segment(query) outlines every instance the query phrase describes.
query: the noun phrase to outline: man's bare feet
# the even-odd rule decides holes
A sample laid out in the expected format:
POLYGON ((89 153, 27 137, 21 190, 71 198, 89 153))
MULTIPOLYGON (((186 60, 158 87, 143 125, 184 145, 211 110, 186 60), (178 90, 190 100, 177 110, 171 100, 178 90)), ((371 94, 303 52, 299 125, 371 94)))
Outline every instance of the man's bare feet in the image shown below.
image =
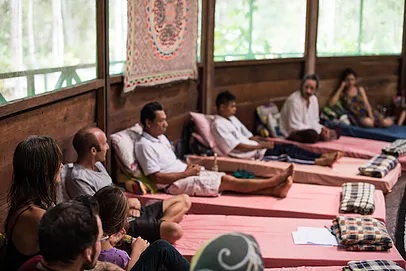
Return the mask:
POLYGON ((286 183, 288 178, 289 177, 293 175, 294 169, 294 165, 292 164, 290 164, 288 168, 284 169, 282 172, 276 175, 276 180, 275 184, 276 186, 282 184, 286 183))
POLYGON ((293 184, 293 180, 292 176, 288 176, 285 183, 280 184, 272 189, 271 195, 277 197, 282 198, 286 198, 289 191, 293 184))
POLYGON ((327 166, 332 167, 335 162, 336 162, 339 157, 339 153, 341 152, 336 151, 338 152, 329 153, 324 155, 324 157, 322 154, 322 157, 316 159, 315 162, 316 165, 325 166, 327 166))

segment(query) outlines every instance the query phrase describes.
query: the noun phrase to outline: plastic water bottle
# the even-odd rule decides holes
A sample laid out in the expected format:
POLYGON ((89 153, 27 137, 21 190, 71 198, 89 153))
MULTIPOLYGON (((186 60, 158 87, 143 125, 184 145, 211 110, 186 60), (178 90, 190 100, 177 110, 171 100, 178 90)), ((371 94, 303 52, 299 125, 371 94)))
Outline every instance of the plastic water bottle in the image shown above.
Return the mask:
POLYGON ((217 157, 217 153, 214 153, 214 159, 213 166, 211 170, 217 172, 218 172, 219 168, 218 169, 217 157))

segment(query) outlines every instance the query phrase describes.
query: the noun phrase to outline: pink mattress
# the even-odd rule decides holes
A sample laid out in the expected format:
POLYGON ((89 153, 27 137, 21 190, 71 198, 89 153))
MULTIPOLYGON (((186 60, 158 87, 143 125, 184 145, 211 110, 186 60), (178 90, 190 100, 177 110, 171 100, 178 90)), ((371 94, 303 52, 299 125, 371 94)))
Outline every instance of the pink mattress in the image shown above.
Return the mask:
POLYGON ((217 215, 187 215, 181 223, 184 231, 183 237, 174 244, 181 254, 190 260, 200 246, 206 241, 220 234, 228 232, 238 231, 253 235, 258 242, 263 256, 265 268, 295 267, 304 266, 345 266, 349 260, 371 260, 375 259, 392 260, 396 262, 404 268, 405 262, 395 247, 386 252, 351 252, 340 248, 329 246, 305 245, 296 245, 293 243, 292 232, 297 230, 298 226, 322 227, 331 225, 331 220, 290 218, 254 217, 231 216, 217 215))
MULTIPOLYGON (((345 156, 357 158, 369 159, 376 155, 381 153, 381 149, 391 144, 388 142, 381 141, 346 136, 342 136, 337 140, 326 142, 318 142, 314 144, 309 144, 301 143, 279 138, 270 138, 270 140, 277 142, 294 144, 308 150, 319 153, 324 153, 338 150, 345 152, 345 156)), ((406 156, 399 157, 399 161, 401 164, 402 170, 406 170, 406 156)))
POLYGON ((343 266, 321 266, 317 267, 311 266, 302 266, 300 267, 295 267, 277 268, 269 268, 263 269, 266 271, 342 271, 343 266))
MULTIPOLYGON (((286 199, 283 199, 267 196, 242 195, 238 194, 224 194, 218 197, 213 198, 201 197, 191 197, 192 205, 189 213, 194 214, 210 214, 233 215, 247 216, 278 217, 311 218, 326 219, 333 219, 338 215, 341 191, 341 187, 322 186, 294 183, 286 199)), ((375 190, 375 212, 371 215, 380 220, 385 221, 386 215, 384 194, 379 190, 375 190)), ((161 194, 149 194, 140 196, 128 193, 126 194, 130 197, 138 197, 143 204, 147 204, 150 200, 167 198, 171 195, 161 194)))
MULTIPOLYGON (((382 190, 385 193, 389 193, 401 174, 401 167, 399 164, 383 178, 374 178, 360 175, 358 169, 367 160, 356 158, 342 157, 334 164, 332 168, 313 165, 303 165, 295 164, 294 178, 294 182, 299 183, 315 184, 331 186, 340 186, 346 182, 367 182, 375 185, 376 189, 382 190)), ((266 177, 274 175, 277 172, 287 167, 288 163, 285 162, 273 161, 246 160, 227 157, 218 157, 218 166, 220 171, 228 172, 232 172, 238 169, 252 171, 257 176, 262 176, 266 177)), ((188 158, 188 162, 201 165, 208 169, 212 168, 213 164, 213 157, 207 157, 191 155, 188 158)))

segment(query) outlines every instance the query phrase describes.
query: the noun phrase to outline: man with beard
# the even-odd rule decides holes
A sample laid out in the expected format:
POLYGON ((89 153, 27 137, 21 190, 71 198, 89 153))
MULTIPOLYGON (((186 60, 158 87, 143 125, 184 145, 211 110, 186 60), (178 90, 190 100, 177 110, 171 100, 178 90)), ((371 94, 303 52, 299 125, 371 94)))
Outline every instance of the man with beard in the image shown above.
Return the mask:
POLYGON ((96 271, 109 270, 123 270, 113 264, 98 262, 97 260, 101 251, 101 242, 103 239, 103 230, 100 218, 98 214, 98 206, 97 201, 89 196, 84 196, 77 199, 61 203, 50 209, 45 213, 40 222, 38 229, 38 241, 41 254, 32 258, 20 267, 19 271, 81 271, 91 269, 96 271))
POLYGON ((291 94, 285 102, 280 113, 280 128, 285 137, 290 140, 305 143, 314 143, 318 141, 327 141, 339 138, 339 136, 336 130, 329 129, 319 123, 320 122, 319 115, 319 106, 317 97, 315 95, 319 87, 319 77, 315 74, 307 74, 302 78, 300 89, 291 94))

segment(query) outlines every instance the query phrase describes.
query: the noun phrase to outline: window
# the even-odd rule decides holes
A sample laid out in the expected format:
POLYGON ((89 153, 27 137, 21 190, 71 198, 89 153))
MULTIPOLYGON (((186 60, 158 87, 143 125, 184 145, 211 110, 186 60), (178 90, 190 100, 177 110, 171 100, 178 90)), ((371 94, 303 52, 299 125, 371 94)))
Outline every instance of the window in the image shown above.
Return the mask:
POLYGON ((356 55, 377 55, 400 54, 402 46, 403 16, 404 4, 404 0, 387 0, 383 1, 379 0, 321 0, 319 4, 318 35, 317 38, 317 56, 356 55))
POLYGON ((110 75, 119 74, 123 74, 125 67, 126 51, 127 31, 128 27, 127 22, 127 0, 109 0, 109 50, 110 60, 109 71, 110 75))
POLYGON ((306 1, 300 0, 223 0, 216 1, 215 28, 215 42, 214 51, 215 61, 226 61, 256 59, 266 59, 281 58, 300 57, 304 56, 305 29, 306 1))
POLYGON ((88 81, 96 78, 96 22, 95 1, 85 0, 71 0, 67 1, 57 0, 1 0, 0 6, 0 104, 10 101, 54 90, 88 81))

